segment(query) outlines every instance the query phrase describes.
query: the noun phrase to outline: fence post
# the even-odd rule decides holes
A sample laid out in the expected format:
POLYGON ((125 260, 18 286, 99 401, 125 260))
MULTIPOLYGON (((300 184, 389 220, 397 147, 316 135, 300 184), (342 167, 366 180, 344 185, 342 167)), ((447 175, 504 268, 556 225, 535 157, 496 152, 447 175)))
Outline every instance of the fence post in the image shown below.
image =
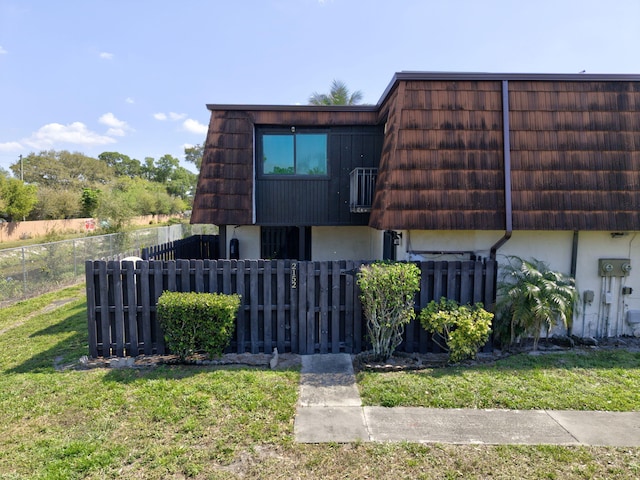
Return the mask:
POLYGON ((28 292, 27 291, 27 273, 26 264, 25 251, 25 247, 22 247, 21 251, 22 253, 23 278, 23 297, 27 297, 28 292))

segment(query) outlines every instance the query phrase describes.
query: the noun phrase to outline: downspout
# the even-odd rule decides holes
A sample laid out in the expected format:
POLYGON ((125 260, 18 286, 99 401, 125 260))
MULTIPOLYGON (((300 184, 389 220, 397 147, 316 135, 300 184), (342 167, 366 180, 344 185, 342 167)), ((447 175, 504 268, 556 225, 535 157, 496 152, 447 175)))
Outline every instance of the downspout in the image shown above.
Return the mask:
MULTIPOLYGON (((575 281, 577 270, 577 262, 579 239, 579 234, 578 230, 574 230, 573 234, 572 249, 571 261, 570 270, 570 275, 575 281)), ((567 335, 570 336, 572 335, 573 319, 573 318, 568 322, 567 331, 567 335)), ((583 304, 583 311, 586 306, 586 301, 583 304)), ((583 333, 584 331, 584 314, 583 316, 583 333)))
POLYGON ((511 171, 510 142, 509 105, 509 97, 508 80, 502 80, 502 106, 503 128, 503 143, 504 165, 504 185, 505 207, 505 232, 502 238, 497 241, 490 249, 490 259, 495 261, 497 250, 512 237, 512 225, 513 221, 512 208, 511 171))
POLYGON ((572 249, 571 261, 570 270, 570 276, 575 279, 577 271, 577 262, 579 238, 579 234, 578 230, 574 230, 573 234, 572 249))

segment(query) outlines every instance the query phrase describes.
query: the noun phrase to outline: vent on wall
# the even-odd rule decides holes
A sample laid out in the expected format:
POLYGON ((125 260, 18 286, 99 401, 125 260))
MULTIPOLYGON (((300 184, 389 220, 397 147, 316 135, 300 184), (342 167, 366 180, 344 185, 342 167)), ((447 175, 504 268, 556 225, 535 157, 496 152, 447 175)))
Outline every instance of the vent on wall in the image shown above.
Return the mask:
POLYGON ((605 277, 617 277, 628 276, 631 270, 631 266, 630 259, 598 259, 598 267, 599 275, 605 277))

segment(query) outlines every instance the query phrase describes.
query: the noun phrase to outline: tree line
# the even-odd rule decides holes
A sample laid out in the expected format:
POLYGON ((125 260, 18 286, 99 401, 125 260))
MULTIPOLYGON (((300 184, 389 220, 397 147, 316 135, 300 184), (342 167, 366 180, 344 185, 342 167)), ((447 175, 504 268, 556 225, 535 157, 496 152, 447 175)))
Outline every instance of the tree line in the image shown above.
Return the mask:
MULTIPOLYGON (((0 168, 0 219, 7 221, 38 220, 96 217, 114 229, 122 228, 129 218, 136 216, 179 213, 191 208, 197 180, 196 174, 181 166, 178 159, 170 155, 165 155, 158 159, 148 157, 140 161, 118 152, 102 152, 96 159, 77 152, 49 150, 38 153, 32 153, 10 165, 10 172, 0 168)), ((185 149, 185 158, 199 169, 203 150, 201 145, 185 149)))

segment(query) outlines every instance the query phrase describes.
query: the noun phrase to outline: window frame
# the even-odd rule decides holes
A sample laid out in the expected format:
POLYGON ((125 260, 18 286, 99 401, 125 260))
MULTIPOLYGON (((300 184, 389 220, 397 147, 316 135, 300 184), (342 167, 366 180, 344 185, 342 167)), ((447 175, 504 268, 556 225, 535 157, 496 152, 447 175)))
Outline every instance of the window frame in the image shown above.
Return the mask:
POLYGON ((330 133, 329 129, 323 128, 291 127, 258 127, 256 130, 256 158, 257 171, 259 178, 266 179, 294 179, 298 180, 311 179, 325 179, 330 177, 329 146, 330 133), (272 173, 265 173, 264 168, 264 161, 257 161, 264 158, 264 137, 270 135, 289 136, 293 138, 294 173, 290 174, 272 173), (298 173, 297 168, 297 146, 296 137, 299 135, 310 135, 308 134, 324 135, 326 143, 325 148, 326 155, 325 160, 325 173, 318 174, 304 173, 298 173))

